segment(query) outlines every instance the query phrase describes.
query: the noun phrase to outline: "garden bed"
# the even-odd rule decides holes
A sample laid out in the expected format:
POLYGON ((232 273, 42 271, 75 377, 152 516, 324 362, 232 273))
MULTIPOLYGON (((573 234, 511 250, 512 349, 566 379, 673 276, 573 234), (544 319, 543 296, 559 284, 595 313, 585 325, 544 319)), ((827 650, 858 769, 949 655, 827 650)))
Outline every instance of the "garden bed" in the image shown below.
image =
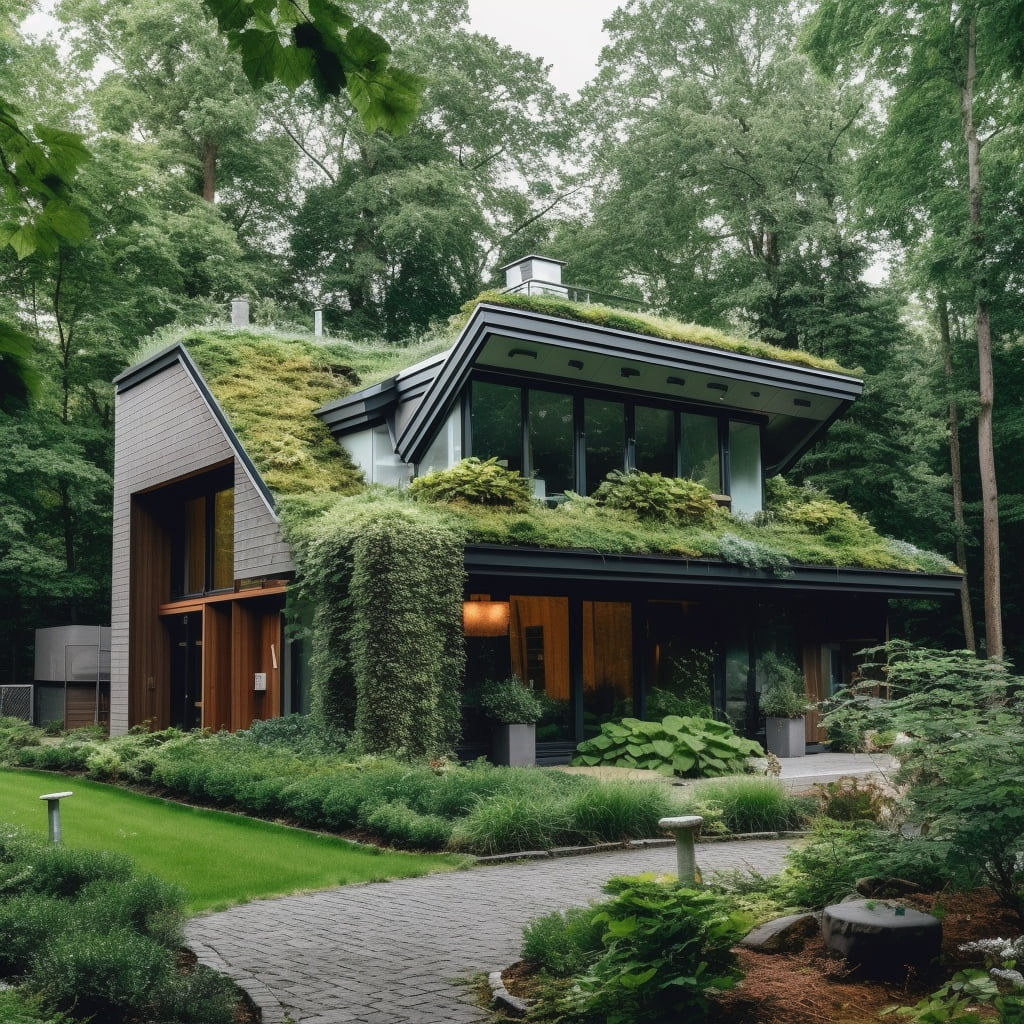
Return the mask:
MULTIPOLYGON (((786 954, 764 954, 741 948, 736 951, 744 979, 735 989, 715 995, 709 1024, 877 1024, 879 1012, 889 1005, 911 1005, 935 989, 956 970, 966 965, 958 945, 983 938, 1015 936, 1022 932, 1016 915, 1000 906, 990 890, 971 891, 916 895, 903 901, 925 912, 940 908, 943 913, 943 967, 930 976, 910 976, 903 983, 863 980, 844 961, 829 954, 819 934, 815 936, 798 952, 786 954)), ((537 966, 520 960, 501 973, 509 993, 528 1000, 537 992, 538 978, 537 966)), ((987 1019, 983 1011, 977 1019, 987 1019)))

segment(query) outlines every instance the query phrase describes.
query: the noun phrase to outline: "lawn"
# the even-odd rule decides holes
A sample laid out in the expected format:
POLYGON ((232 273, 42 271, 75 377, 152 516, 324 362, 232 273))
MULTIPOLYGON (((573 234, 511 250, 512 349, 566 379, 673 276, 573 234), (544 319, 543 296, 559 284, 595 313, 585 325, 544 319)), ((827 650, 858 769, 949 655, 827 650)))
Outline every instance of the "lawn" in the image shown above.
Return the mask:
POLYGON ((190 913, 221 908, 253 899, 355 883, 414 876, 460 867, 466 858, 392 852, 231 814, 185 806, 82 779, 39 772, 0 770, 0 822, 11 822, 43 836, 47 833, 46 804, 37 799, 43 794, 70 790, 75 795, 61 802, 63 840, 67 846, 123 852, 133 857, 141 869, 186 888, 190 913))

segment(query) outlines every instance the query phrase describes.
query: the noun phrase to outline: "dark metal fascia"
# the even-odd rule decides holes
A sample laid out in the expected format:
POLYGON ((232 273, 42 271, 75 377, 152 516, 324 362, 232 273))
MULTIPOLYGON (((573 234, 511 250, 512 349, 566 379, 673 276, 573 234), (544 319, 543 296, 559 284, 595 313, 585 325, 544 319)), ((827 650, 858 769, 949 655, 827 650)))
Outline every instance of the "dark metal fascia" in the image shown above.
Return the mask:
POLYGON ((336 437, 364 427, 371 427, 386 421, 397 402, 397 391, 395 377, 385 381, 326 404, 313 413, 324 422, 336 437))
POLYGON ((183 345, 177 343, 121 373, 114 381, 119 395, 179 362, 191 378, 209 410, 218 422, 224 432, 229 444, 240 461, 251 481, 263 497, 271 513, 276 517, 276 503, 273 495, 248 455, 195 363, 183 345))
POLYGON ((405 462, 414 462, 429 440, 428 433, 433 424, 447 412, 487 339, 494 334, 518 340, 557 344, 560 348, 644 362, 676 370, 712 374, 756 384, 802 390, 850 404, 863 391, 863 382, 854 377, 703 347, 689 343, 664 340, 602 326, 586 324, 523 310, 483 303, 478 305, 424 398, 398 440, 398 454, 405 462))
POLYGON ((613 555, 589 551, 519 547, 485 544, 468 544, 465 550, 465 568, 471 574, 490 574, 521 579, 563 580, 567 582, 702 585, 749 588, 763 590, 833 591, 847 593, 874 593, 889 597, 951 597, 959 595, 963 582, 962 577, 951 574, 931 574, 892 570, 872 570, 798 565, 792 567, 789 576, 778 576, 719 561, 676 558, 667 556, 613 555))

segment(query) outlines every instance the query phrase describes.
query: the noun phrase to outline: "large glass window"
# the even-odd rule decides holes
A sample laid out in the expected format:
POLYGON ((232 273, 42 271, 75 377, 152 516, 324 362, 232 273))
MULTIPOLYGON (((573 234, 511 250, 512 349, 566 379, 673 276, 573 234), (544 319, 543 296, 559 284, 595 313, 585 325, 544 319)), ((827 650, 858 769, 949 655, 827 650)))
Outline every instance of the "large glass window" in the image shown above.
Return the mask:
POLYGON ((584 400, 584 412, 586 493, 592 493, 610 471, 617 470, 622 471, 625 467, 625 408, 622 403, 589 398, 584 400))
POLYGON ((682 476, 702 483, 713 492, 718 493, 722 488, 717 418, 698 414, 684 413, 680 416, 682 440, 682 476))
POLYGON ((176 521, 172 534, 172 596, 204 593, 213 590, 231 589, 234 582, 234 488, 224 488, 219 490, 187 497, 177 506, 176 521))
POLYGON ((510 646, 513 672, 536 692, 545 695, 545 713, 537 724, 536 737, 539 743, 571 738, 568 599, 563 597, 513 596, 510 600, 510 646))
POLYGON ((519 387, 474 380, 471 395, 471 422, 473 455, 481 459, 496 458, 510 469, 517 472, 522 472, 522 391, 519 387))
POLYGON ((585 737, 596 735, 603 723, 631 716, 634 711, 634 688, 632 622, 632 605, 627 602, 602 602, 584 601, 583 606, 583 709, 585 737))
POLYGON ((634 412, 635 467, 640 471, 660 474, 667 477, 677 476, 675 415, 671 410, 637 405, 634 412))
POLYGON ((559 494, 575 488, 573 399, 570 395, 531 389, 529 393, 529 426, 530 460, 528 468, 533 477, 535 492, 538 497, 559 494))
POLYGON ((762 482, 760 436, 760 427, 756 424, 733 421, 729 425, 730 451, 730 481, 731 511, 735 514, 750 516, 762 509, 762 482))

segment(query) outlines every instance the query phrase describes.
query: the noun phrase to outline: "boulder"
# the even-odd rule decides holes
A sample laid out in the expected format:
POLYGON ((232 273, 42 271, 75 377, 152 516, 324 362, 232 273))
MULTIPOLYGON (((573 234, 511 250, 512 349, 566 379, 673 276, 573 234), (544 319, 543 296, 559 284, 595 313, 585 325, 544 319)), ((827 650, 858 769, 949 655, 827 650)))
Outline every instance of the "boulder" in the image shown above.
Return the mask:
POLYGON ((739 945, 763 953, 774 953, 793 952, 799 950, 818 928, 817 915, 809 913, 805 913, 779 918, 765 923, 752 930, 740 941, 739 945))

